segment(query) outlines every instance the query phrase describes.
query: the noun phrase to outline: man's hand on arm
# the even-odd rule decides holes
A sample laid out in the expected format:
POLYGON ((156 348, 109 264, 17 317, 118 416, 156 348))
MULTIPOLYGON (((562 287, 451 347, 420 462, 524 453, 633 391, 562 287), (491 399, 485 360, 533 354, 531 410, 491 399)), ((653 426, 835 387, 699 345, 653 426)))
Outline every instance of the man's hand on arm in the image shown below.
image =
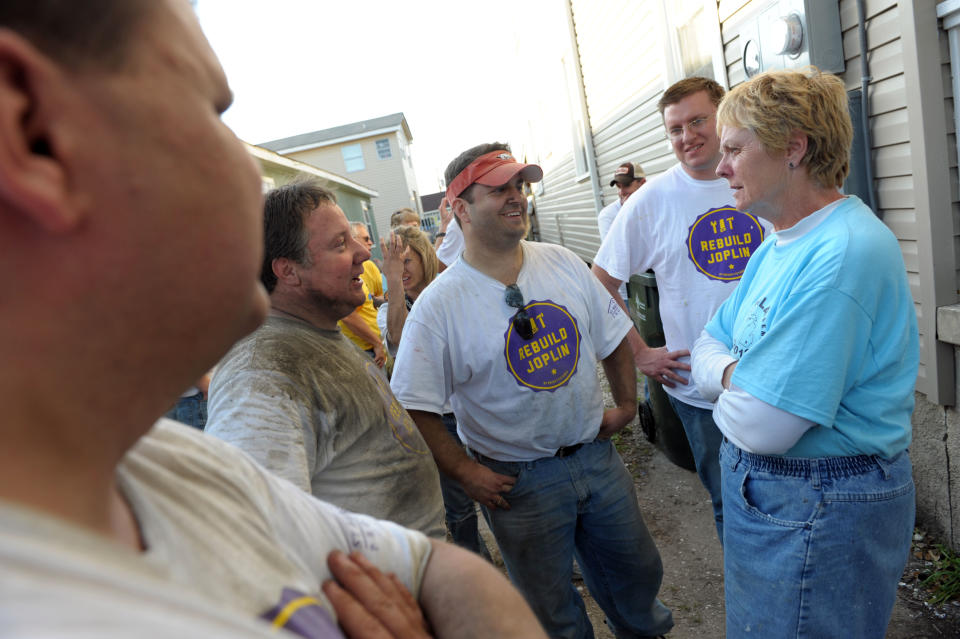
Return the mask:
POLYGON ((521 637, 525 639, 546 639, 546 635, 533 613, 517 590, 492 566, 477 555, 443 542, 431 540, 432 548, 421 583, 419 603, 395 575, 383 573, 359 553, 344 554, 336 550, 328 558, 328 565, 336 581, 328 580, 323 585, 323 591, 335 609, 341 627, 349 639, 424 639, 434 636, 444 639, 489 639, 521 637))
POLYGON ((437 414, 424 411, 409 411, 429 447, 440 470, 460 483, 469 496, 486 507, 509 509, 509 503, 503 495, 511 490, 515 482, 515 478, 497 473, 471 459, 450 435, 437 414))
MULTIPOLYGON (((651 348, 645 344, 635 329, 631 329, 639 345, 634 346, 634 360, 637 366, 643 374, 667 387, 674 388, 675 382, 685 385, 689 383, 687 379, 679 375, 676 370, 691 371, 691 365, 676 360, 683 357, 690 355, 690 351, 685 349, 674 351, 669 351, 664 347, 651 348)), ((632 346, 636 343, 631 339, 632 346)))
MULTIPOLYGON (((690 370, 690 365, 675 360, 690 355, 688 350, 669 351, 664 347, 652 348, 647 345, 635 328, 631 328, 627 338, 633 353, 635 365, 645 376, 671 388, 675 387, 674 382, 686 385, 689 381, 676 373, 675 370, 690 370)), ((619 288, 623 281, 612 276, 595 263, 591 268, 594 274, 629 317, 629 312, 619 293, 619 288)))
POLYGON ((384 574, 360 553, 356 552, 346 555, 338 550, 328 556, 327 563, 335 580, 326 580, 321 587, 337 614, 339 624, 349 639, 425 639, 432 636, 420 606, 409 591, 393 573, 384 574))

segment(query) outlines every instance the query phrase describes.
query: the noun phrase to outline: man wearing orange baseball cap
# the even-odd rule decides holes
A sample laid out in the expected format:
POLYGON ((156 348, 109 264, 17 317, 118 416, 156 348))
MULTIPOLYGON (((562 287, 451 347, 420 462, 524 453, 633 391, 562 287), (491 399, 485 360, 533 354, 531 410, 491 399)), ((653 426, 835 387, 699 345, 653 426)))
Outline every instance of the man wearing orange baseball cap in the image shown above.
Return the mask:
POLYGON ((543 179, 540 166, 515 161, 507 145, 495 143, 470 148, 447 166, 447 195, 466 242, 462 255, 421 294, 407 319, 392 381, 393 392, 415 420, 442 471, 462 484, 466 492, 484 507, 510 575, 551 636, 581 638, 594 636, 580 596, 571 583, 572 560, 575 555, 591 592, 617 636, 661 636, 673 626, 672 614, 656 597, 663 573, 659 554, 640 513, 632 479, 609 438, 634 418, 636 382, 631 350, 625 338, 633 323, 577 256, 562 246, 524 241, 528 226, 525 184, 543 179), (448 399, 456 415, 465 450, 446 432, 439 416, 448 399), (602 361, 617 407, 605 411, 596 366, 602 361))

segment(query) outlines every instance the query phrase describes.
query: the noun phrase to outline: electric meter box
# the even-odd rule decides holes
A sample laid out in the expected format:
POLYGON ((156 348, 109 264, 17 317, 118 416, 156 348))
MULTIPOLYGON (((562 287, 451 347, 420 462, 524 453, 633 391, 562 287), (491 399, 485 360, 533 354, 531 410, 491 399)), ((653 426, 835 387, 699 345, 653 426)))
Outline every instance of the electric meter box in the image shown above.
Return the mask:
POLYGON ((772 0, 765 2, 753 2, 741 9, 743 16, 733 15, 724 27, 725 31, 738 35, 742 69, 748 79, 763 71, 803 67, 812 64, 824 71, 839 73, 845 69, 838 2, 826 0, 772 0))

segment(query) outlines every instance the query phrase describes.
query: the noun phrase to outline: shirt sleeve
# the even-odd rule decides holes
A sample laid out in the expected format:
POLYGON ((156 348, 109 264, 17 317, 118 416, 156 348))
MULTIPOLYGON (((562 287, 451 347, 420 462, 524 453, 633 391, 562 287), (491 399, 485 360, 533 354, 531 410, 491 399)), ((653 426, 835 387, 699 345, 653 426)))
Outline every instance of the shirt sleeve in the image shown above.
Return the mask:
POLYGON ((406 410, 417 410, 439 414, 443 414, 445 405, 452 391, 450 374, 451 364, 446 340, 425 324, 420 313, 424 307, 423 301, 419 301, 405 322, 403 334, 398 350, 391 380, 391 388, 397 398, 406 410))
POLYGON ((379 307, 377 315, 377 324, 384 344, 390 356, 395 358, 397 354, 398 348, 391 345, 389 340, 388 325, 388 310, 389 302, 386 302, 379 307))
POLYGON ((644 232, 643 223, 646 217, 642 208, 645 202, 645 197, 634 197, 644 193, 642 189, 626 200, 614 220, 596 255, 594 263, 605 270, 610 276, 623 282, 628 280, 632 274, 646 271, 650 266, 650 253, 647 249, 647 241, 650 233, 644 232))
POLYGON ((437 250, 437 256, 440 262, 447 266, 451 266, 458 258, 463 246, 463 240, 462 231, 455 220, 448 225, 447 233, 437 250))
POLYGON ((764 455, 778 455, 786 453, 797 443, 806 431, 816 425, 814 422, 780 409, 752 396, 735 385, 728 390, 724 390, 720 395, 713 413, 715 423, 724 435, 739 447, 748 452, 764 455))
MULTIPOLYGON (((588 296, 588 307, 591 311, 590 333, 598 359, 604 359, 616 349, 632 327, 632 321, 604 287, 588 268, 583 268, 583 281, 582 288, 588 296)), ((577 267, 583 264, 578 260, 577 267)))
POLYGON ((714 402, 723 391, 722 380, 724 372, 729 365, 737 360, 730 353, 729 346, 714 337, 704 329, 691 350, 691 377, 695 384, 700 395, 707 401, 714 402))
POLYGON ((327 555, 334 550, 346 552, 359 551, 383 572, 395 574, 418 597, 431 549, 430 540, 421 533, 390 522, 346 511, 316 498, 285 480, 266 471, 243 454, 233 450, 222 450, 219 457, 244 477, 243 493, 262 509, 262 514, 271 527, 271 534, 321 581, 331 577, 326 563, 327 555))
POLYGON ((210 395, 209 418, 205 431, 244 450, 267 469, 288 480, 307 493, 311 492, 311 476, 328 463, 328 459, 317 459, 317 446, 305 444, 319 440, 313 406, 294 398, 313 396, 299 388, 288 378, 273 371, 249 370, 234 375, 228 380, 216 379, 210 395))

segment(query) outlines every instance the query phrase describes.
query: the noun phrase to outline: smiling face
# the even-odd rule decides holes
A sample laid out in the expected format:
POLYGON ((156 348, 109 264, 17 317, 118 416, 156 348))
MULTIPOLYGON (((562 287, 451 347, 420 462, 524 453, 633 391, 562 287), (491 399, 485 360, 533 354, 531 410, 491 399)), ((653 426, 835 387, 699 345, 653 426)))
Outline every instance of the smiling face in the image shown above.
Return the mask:
POLYGON ((420 294, 427 284, 425 280, 423 262, 419 254, 408 246, 403 253, 403 269, 402 278, 404 290, 414 299, 420 294))
POLYGON ((695 179, 704 180, 716 179, 714 172, 719 158, 719 138, 716 131, 715 122, 716 108, 706 91, 700 91, 687 96, 678 102, 667 106, 664 110, 663 117, 666 130, 675 154, 686 172, 695 179))
POLYGON ((515 246, 526 236, 528 228, 527 203, 523 191, 524 179, 518 174, 505 184, 493 187, 477 183, 471 186, 472 203, 467 202, 467 228, 464 232, 465 242, 475 241, 492 248, 509 248, 515 246))
POLYGON ((738 209, 764 217, 775 224, 783 209, 784 197, 788 182, 787 161, 783 154, 773 155, 764 148, 755 134, 749 129, 725 126, 722 131, 721 140, 722 158, 716 169, 716 175, 727 179, 734 192, 734 200, 738 209))
POLYGON ((360 275, 364 272, 363 262, 370 258, 370 253, 352 234, 349 224, 340 207, 332 203, 324 202, 305 217, 304 226, 308 239, 304 263, 292 265, 298 279, 298 293, 304 304, 310 308, 320 327, 332 330, 340 319, 348 315, 366 300, 360 275))

